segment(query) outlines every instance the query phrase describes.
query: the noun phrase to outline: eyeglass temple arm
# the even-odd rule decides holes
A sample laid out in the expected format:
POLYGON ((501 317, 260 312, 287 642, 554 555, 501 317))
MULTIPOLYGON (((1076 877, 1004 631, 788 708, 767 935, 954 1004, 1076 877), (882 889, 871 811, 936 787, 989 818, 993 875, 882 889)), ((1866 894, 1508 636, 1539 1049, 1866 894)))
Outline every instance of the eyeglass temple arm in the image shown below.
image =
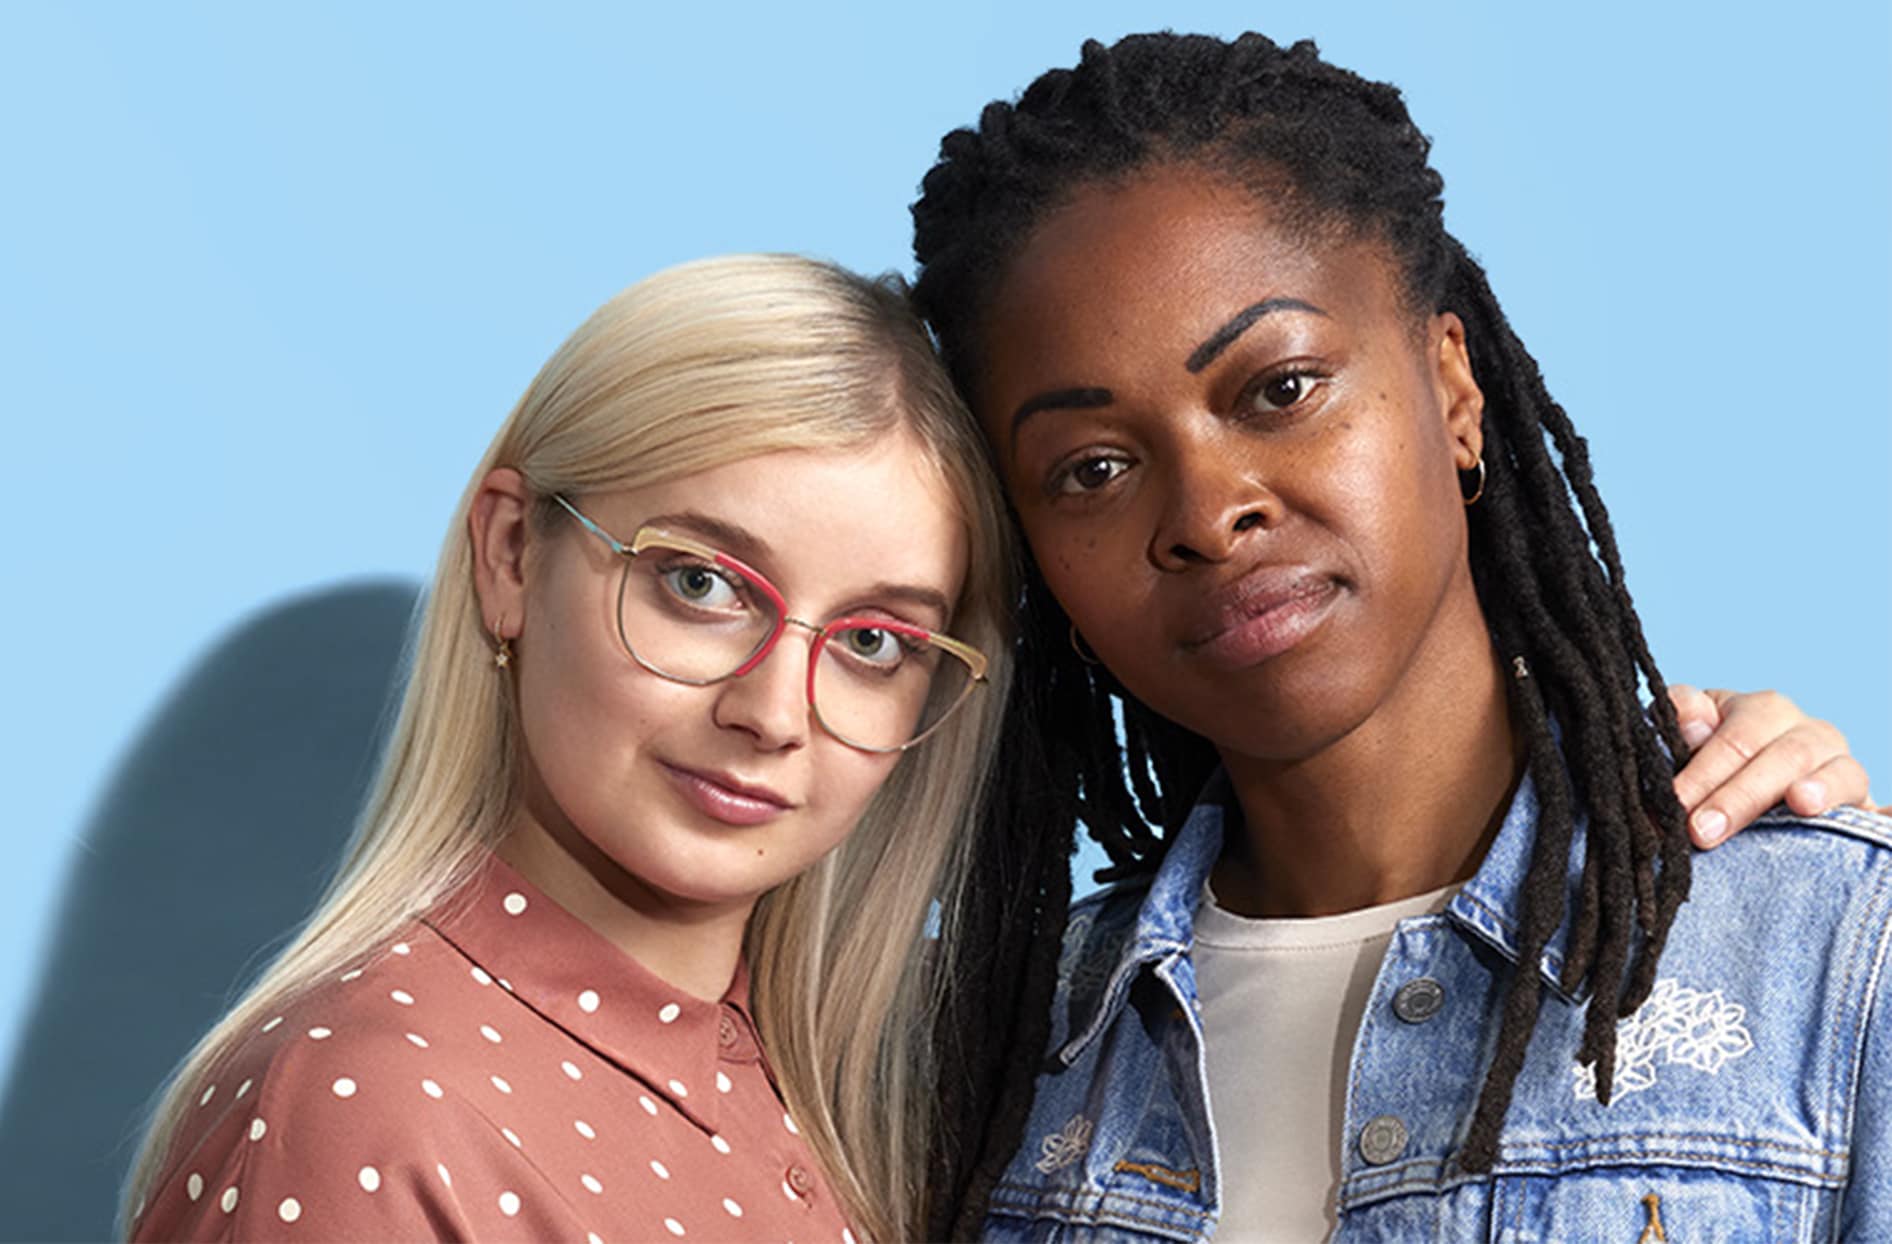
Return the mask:
POLYGON ((562 495, 554 493, 551 498, 578 521, 585 529, 605 542, 617 554, 628 556, 634 555, 634 550, 605 531, 576 508, 562 495))

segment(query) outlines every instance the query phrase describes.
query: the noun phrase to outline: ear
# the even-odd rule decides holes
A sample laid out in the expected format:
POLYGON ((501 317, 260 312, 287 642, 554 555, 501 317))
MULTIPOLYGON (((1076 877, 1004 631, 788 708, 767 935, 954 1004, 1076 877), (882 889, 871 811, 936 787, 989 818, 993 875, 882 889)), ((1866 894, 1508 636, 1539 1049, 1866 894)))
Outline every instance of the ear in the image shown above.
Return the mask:
POLYGON ((487 630, 497 639, 515 639, 522 631, 526 615, 525 562, 532 494, 522 475, 514 468, 495 468, 484 478, 473 498, 468 517, 476 591, 487 630))
POLYGON ((1429 353, 1432 363, 1434 384, 1448 435, 1456 443, 1455 464, 1462 471, 1472 470, 1482 455, 1483 443, 1482 427, 1483 395, 1473 376, 1463 323, 1455 313, 1443 312, 1433 317, 1429 337, 1429 353))

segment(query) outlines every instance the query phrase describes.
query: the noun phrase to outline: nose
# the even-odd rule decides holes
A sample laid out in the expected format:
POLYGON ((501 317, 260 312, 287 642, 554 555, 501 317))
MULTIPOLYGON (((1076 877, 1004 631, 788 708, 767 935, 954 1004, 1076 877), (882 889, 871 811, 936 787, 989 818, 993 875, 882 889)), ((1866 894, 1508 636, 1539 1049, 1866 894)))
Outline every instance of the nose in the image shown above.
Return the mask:
POLYGON ((769 653, 745 674, 715 684, 716 698, 712 718, 718 726, 748 734, 759 751, 786 751, 805 745, 810 735, 812 708, 807 694, 811 636, 802 633, 817 629, 792 618, 769 653))
POLYGON ((1150 561, 1160 570, 1175 571, 1228 561, 1250 538, 1279 526, 1286 512, 1281 498, 1265 482, 1251 454, 1219 437, 1193 437, 1174 444, 1159 518, 1149 546, 1150 561))

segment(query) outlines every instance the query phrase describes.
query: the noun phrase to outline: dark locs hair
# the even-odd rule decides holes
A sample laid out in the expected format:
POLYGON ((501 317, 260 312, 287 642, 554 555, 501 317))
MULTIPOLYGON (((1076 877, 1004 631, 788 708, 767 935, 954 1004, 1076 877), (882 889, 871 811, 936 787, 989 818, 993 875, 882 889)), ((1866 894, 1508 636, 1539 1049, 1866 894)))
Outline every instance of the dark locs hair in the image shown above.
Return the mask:
MULTIPOLYGON (((1560 982, 1567 991, 1594 990, 1577 1059, 1596 1064, 1598 1099, 1610 1099, 1617 1019, 1642 1004, 1690 875, 1684 814, 1672 790, 1673 760, 1687 753, 1627 591, 1609 519, 1594 486, 1587 450, 1500 309, 1481 268, 1443 226, 1442 179, 1428 164, 1429 141, 1412 122, 1396 89, 1324 63, 1310 41, 1283 48, 1254 33, 1233 41, 1159 33, 1084 45, 1079 66, 1039 76, 1015 103, 988 104, 977 127, 947 134, 915 208, 916 299, 964 393, 975 394, 983 322, 998 283, 1034 228, 1079 190, 1161 165, 1188 164, 1239 180, 1311 243, 1335 238, 1376 243, 1395 261, 1414 312, 1453 311, 1463 320, 1474 376, 1484 395, 1484 494, 1468 512, 1470 559, 1478 596, 1499 653, 1541 809, 1515 937, 1518 965, 1505 994, 1496 1048, 1458 1158, 1465 1170, 1488 1171, 1542 997, 1538 962, 1563 917, 1578 813, 1587 819, 1577 908, 1560 982)), ((1045 908, 1069 903, 1054 873, 1066 867, 1075 824, 1080 819, 1122 875, 1150 869, 1217 760, 1211 744, 1144 707, 1101 668, 1085 665, 1066 643, 1067 619, 1034 570, 1027 588, 1020 685, 1032 701, 1013 721, 1031 734, 1010 740, 1045 767, 1011 766, 1026 785, 1001 794, 998 816, 1047 804, 1012 832, 1046 837, 1034 877, 991 877, 1036 896, 1008 913, 995 903, 960 934, 992 947, 1023 936, 1032 949, 966 986, 988 1000, 1021 997, 1027 1010, 1005 1028, 1003 1063, 974 1070, 991 1086, 968 1124, 980 1134, 951 1137, 941 1179, 964 1199, 959 1231, 970 1226, 1022 1128, 1041 1054, 1060 928, 1045 908)), ((991 1022, 989 1009, 947 1007, 948 1023, 991 1022)), ((1018 868, 1024 850, 1016 844, 993 867, 1018 868)), ((978 1046, 963 1029, 948 1038, 978 1046)))

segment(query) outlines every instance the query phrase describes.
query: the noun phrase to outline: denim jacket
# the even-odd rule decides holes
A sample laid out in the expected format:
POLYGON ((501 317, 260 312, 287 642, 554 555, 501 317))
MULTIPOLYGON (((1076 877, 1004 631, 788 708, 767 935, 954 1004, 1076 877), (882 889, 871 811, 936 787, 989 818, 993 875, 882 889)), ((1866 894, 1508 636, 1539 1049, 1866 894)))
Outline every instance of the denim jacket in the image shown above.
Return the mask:
MULTIPOLYGON (((1569 920, 1543 954, 1544 1002, 1490 1174, 1470 1174, 1454 1165, 1494 1046, 1500 1003, 1516 958, 1520 890, 1534 835, 1536 800, 1524 782, 1482 866, 1441 914, 1401 920, 1383 957, 1351 1055, 1335 1241, 1892 1241, 1892 820, 1851 809, 1805 819, 1777 810, 1717 851, 1695 856, 1691 898, 1678 913, 1651 998, 1621 1024, 1612 1104, 1597 1103, 1592 1069, 1575 1064, 1585 998, 1557 987, 1569 920), (1419 980, 1428 1006, 1394 1005, 1403 988, 1419 980)), ((1218 781, 1178 833, 1153 879, 1096 894, 1075 907, 1064 941, 1051 1038, 1024 1139, 989 1201, 984 1231, 989 1240, 1204 1240, 1215 1231, 1224 1178, 1206 1084, 1192 947, 1194 911, 1221 841, 1228 788, 1218 781)))

